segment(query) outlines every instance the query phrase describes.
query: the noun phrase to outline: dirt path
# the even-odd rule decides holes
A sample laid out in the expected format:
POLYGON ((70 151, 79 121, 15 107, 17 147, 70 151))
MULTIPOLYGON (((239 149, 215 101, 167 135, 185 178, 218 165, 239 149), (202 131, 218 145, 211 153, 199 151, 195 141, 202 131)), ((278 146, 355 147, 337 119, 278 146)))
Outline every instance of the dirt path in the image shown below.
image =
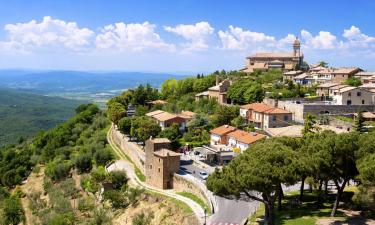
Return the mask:
POLYGON ((348 218, 343 220, 332 218, 325 218, 317 219, 317 220, 316 224, 319 225, 375 225, 375 220, 369 219, 367 219, 360 215, 360 211, 346 210, 340 209, 337 211, 342 211, 347 217, 348 218))
POLYGON ((21 189, 23 193, 25 193, 26 196, 21 199, 21 202, 24 209, 25 210, 26 224, 31 225, 36 224, 36 221, 38 221, 37 217, 33 216, 32 211, 30 208, 30 201, 28 197, 26 197, 32 193, 38 192, 43 193, 43 185, 44 167, 40 167, 40 169, 39 173, 31 173, 29 177, 27 179, 25 184, 21 185, 21 189))

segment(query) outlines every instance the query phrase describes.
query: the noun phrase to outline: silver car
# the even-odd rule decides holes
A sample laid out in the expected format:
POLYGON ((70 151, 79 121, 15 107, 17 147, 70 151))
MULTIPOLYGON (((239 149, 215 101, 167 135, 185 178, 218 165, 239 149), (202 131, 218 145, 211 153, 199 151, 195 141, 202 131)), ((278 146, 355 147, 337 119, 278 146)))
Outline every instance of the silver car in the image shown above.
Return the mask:
POLYGON ((199 173, 200 178, 204 180, 205 180, 209 177, 208 176, 207 172, 201 171, 199 173))

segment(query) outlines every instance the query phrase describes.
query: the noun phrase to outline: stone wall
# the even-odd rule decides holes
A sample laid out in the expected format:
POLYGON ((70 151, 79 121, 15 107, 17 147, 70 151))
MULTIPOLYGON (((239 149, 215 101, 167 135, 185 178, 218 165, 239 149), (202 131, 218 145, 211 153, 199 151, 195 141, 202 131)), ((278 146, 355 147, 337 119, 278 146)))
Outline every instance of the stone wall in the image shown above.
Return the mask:
POLYGON ((126 137, 114 128, 112 130, 111 128, 112 136, 114 141, 121 149, 126 155, 130 157, 130 158, 135 164, 142 172, 143 173, 145 173, 145 169, 144 164, 145 155, 144 152, 140 152, 143 150, 137 150, 135 151, 130 149, 132 149, 137 148, 134 143, 131 143, 127 142, 127 137, 126 137), (134 145, 135 146, 130 146, 130 145, 134 145))
POLYGON ((307 113, 315 115, 324 114, 335 115, 339 115, 356 113, 360 111, 364 111, 375 112, 375 105, 331 105, 323 104, 315 103, 317 104, 308 103, 310 104, 300 103, 298 104, 295 102, 278 100, 276 104, 277 104, 278 108, 281 108, 292 112, 292 116, 293 120, 299 123, 303 123, 304 117, 307 113))
MULTIPOLYGON (((199 187, 198 184, 192 183, 194 182, 187 179, 183 176, 178 174, 175 174, 173 178, 173 189, 177 191, 178 192, 188 192, 193 194, 197 196, 203 200, 212 210, 215 206, 213 206, 214 203, 208 199, 212 199, 208 195, 203 189, 203 187, 199 187)), ((201 181, 197 181, 195 182, 199 182, 201 181)), ((203 182, 202 185, 204 185, 203 182)))

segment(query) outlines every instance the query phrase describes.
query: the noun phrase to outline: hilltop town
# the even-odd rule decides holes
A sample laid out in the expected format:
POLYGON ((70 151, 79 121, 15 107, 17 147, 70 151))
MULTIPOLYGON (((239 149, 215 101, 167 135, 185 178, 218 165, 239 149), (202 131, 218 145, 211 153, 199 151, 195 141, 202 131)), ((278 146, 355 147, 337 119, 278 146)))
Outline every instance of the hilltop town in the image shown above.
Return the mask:
POLYGON ((75 117, 55 128, 38 134, 29 140, 21 140, 18 145, 8 145, 0 154, 1 185, 0 200, 4 199, 4 206, 0 204, 0 213, 5 215, 6 220, 25 221, 29 224, 50 224, 54 221, 58 224, 90 223, 101 224, 187 224, 275 224, 280 221, 286 224, 324 224, 339 223, 344 220, 354 224, 375 224, 371 216, 375 207, 374 186, 375 157, 373 148, 375 119, 375 73, 356 67, 333 68, 323 61, 313 65, 305 62, 300 41, 295 39, 290 52, 261 52, 247 57, 245 67, 235 71, 216 71, 211 74, 200 74, 182 79, 169 79, 164 81, 160 89, 147 85, 129 89, 108 101, 106 111, 100 110, 95 104, 79 105, 75 117))
MULTIPOLYGON (((345 165, 333 163, 344 159, 348 162, 359 164, 361 160, 353 158, 349 159, 344 151, 330 159, 323 157, 335 169, 342 166, 341 172, 333 172, 329 175, 323 175, 325 169, 309 161, 322 152, 339 151, 326 149, 333 145, 341 146, 340 151, 348 147, 343 143, 359 140, 372 133, 375 123, 375 89, 372 84, 375 79, 375 72, 369 72, 357 67, 348 67, 334 68, 322 61, 313 66, 305 62, 300 42, 297 38, 293 43, 291 52, 269 53, 257 53, 246 58, 246 67, 237 71, 217 71, 208 75, 199 74, 195 77, 180 80, 170 79, 165 81, 159 91, 148 86, 140 86, 108 101, 108 116, 113 123, 112 132, 116 137, 117 143, 145 175, 145 184, 161 189, 183 190, 193 193, 204 201, 211 212, 218 211, 209 217, 210 224, 218 224, 227 221, 242 225, 248 217, 235 217, 240 214, 257 214, 257 206, 244 207, 228 199, 218 199, 215 195, 231 196, 246 193, 247 198, 262 202, 266 208, 266 220, 273 225, 275 218, 274 205, 277 198, 279 210, 281 210, 283 189, 301 193, 293 200, 303 201, 304 188, 316 189, 319 194, 324 186, 325 198, 333 208, 329 215, 336 215, 340 199, 344 201, 343 193, 349 183, 359 183, 356 170, 345 165), (262 181, 244 187, 238 179, 248 182, 265 179, 277 179, 269 183, 262 181), (293 157, 301 157, 309 166, 303 168, 293 161, 293 157), (244 164, 241 170, 249 170, 235 179, 235 173, 242 160, 244 164), (181 178, 193 183, 189 190, 182 188, 181 178), (274 173, 285 173, 292 170, 284 178, 273 177, 274 173), (322 148, 312 149, 311 144, 320 141, 322 148), (269 165, 260 171, 253 171, 256 166, 269 165), (262 154, 268 155, 259 161, 251 161, 254 157, 260 159, 262 154), (336 201, 329 200, 330 193, 335 193, 336 201), (261 196, 246 192, 251 190, 264 194, 261 196), (286 150, 278 156, 273 154, 281 149, 286 150), (298 151, 299 156, 295 155, 288 150, 298 151), (278 157, 284 158, 283 162, 277 163, 278 157), (129 142, 134 143, 135 147, 129 148, 129 142), (221 205, 231 204, 229 208, 221 205), (264 173, 262 177, 258 173, 264 173)), ((357 142, 349 151, 353 155, 364 143, 357 142)), ((203 212, 196 211, 203 224, 203 212)), ((372 192, 367 189, 360 194, 366 195, 372 192)), ((204 220, 207 217, 205 209, 204 220)), ((294 198, 285 198, 289 201, 294 198)))

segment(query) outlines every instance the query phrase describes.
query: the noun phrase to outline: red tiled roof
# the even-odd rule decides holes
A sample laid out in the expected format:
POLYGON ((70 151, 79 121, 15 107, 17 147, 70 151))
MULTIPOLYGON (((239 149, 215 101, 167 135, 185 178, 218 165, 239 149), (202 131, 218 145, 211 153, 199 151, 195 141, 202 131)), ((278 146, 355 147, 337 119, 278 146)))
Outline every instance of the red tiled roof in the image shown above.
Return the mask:
POLYGON ((250 144, 255 142, 266 137, 265 135, 253 132, 251 133, 241 130, 237 130, 228 134, 228 136, 238 141, 246 144, 250 144))
POLYGON ((288 111, 280 108, 273 108, 264 112, 266 114, 281 114, 292 113, 288 111))
POLYGON ((241 106, 241 108, 248 109, 258 112, 263 112, 273 108, 273 107, 266 105, 268 104, 260 103, 253 103, 249 104, 241 106))
POLYGON ((220 136, 225 135, 236 130, 236 128, 228 125, 222 125, 222 126, 215 128, 210 131, 211 134, 215 134, 220 135, 220 136))

